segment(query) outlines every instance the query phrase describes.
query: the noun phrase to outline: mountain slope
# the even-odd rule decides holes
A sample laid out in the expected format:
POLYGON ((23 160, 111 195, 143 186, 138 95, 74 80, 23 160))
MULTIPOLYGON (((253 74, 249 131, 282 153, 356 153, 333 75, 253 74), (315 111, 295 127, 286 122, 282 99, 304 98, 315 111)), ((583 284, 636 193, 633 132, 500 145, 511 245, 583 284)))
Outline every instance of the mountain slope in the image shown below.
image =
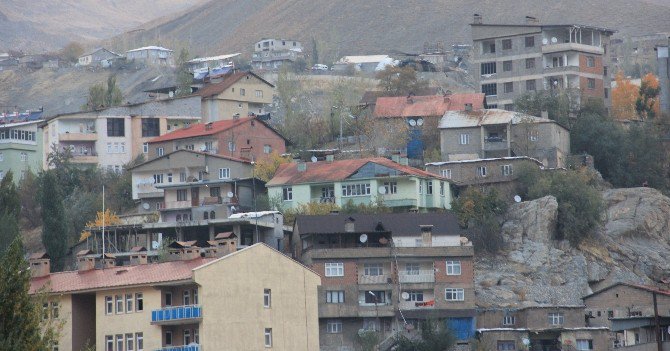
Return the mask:
POLYGON ((180 16, 133 35, 133 39, 146 42, 156 38, 169 38, 190 43, 191 51, 203 54, 237 51, 250 52, 254 43, 262 37, 279 37, 300 39, 306 47, 311 48, 309 41, 314 37, 327 50, 330 59, 347 54, 382 53, 394 49, 412 51, 420 50, 425 41, 434 42, 440 40, 446 43, 468 42, 470 34, 469 24, 475 12, 483 15, 485 23, 523 23, 525 14, 536 17, 543 23, 581 23, 618 29, 623 35, 640 34, 670 30, 670 7, 648 2, 657 0, 633 1, 625 0, 373 0, 256 0, 252 2, 232 0, 212 0, 180 16))

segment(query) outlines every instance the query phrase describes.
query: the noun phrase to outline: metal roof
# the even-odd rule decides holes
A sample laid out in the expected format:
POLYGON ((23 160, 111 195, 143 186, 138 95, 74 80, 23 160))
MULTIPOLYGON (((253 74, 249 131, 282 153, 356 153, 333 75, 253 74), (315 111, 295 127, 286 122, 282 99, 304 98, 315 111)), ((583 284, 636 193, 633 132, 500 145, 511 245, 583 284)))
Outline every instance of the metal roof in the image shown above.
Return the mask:
POLYGON ((235 53, 233 54, 228 54, 216 56, 199 58, 196 58, 189 61, 186 63, 198 63, 212 61, 223 60, 235 57, 241 55, 241 53, 235 53))
POLYGON ((454 128, 462 128, 477 127, 486 125, 509 124, 518 124, 527 121, 535 123, 556 123, 552 120, 533 116, 522 113, 497 109, 482 109, 471 111, 447 111, 439 122, 439 129, 454 128))

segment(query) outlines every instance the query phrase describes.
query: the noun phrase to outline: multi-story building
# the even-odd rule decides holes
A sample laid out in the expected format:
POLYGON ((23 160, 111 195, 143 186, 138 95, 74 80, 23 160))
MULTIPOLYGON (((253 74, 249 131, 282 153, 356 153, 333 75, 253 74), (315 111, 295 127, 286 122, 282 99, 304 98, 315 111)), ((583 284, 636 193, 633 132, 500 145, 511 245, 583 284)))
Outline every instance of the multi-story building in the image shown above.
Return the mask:
POLYGON ((173 50, 157 46, 148 46, 126 51, 126 59, 138 63, 143 63, 150 66, 175 66, 173 50))
MULTIPOLYGON (((570 153, 570 136, 568 130, 552 120, 504 110, 494 109, 484 109, 475 111, 450 111, 445 114, 440 123, 440 148, 443 161, 454 161, 504 157, 527 156, 537 159, 545 166, 550 168, 565 167, 567 158, 570 153)), ((481 178, 488 176, 487 168, 482 168, 481 178)))
POLYGON ((58 341, 54 349, 78 351, 88 346, 105 351, 142 351, 147 350, 176 351, 225 350, 298 350, 309 351, 318 349, 318 324, 317 289, 321 279, 316 273, 264 244, 257 244, 238 251, 225 240, 218 240, 205 250, 189 243, 177 242, 170 246, 168 262, 148 263, 146 253, 142 248, 135 249, 130 257, 129 265, 116 266, 117 258, 107 254, 98 262, 99 255, 91 255, 85 250, 78 255, 78 270, 55 273, 49 273, 49 258, 44 255, 33 255, 31 261, 31 294, 44 288, 47 295, 44 311, 45 318, 52 318, 62 326, 58 341))
POLYGON ((288 141, 266 122, 254 116, 250 116, 205 123, 194 124, 189 127, 171 132, 150 140, 148 144, 148 158, 152 159, 175 150, 186 149, 251 160, 258 160, 266 157, 274 151, 280 154, 285 153, 288 141))
POLYGON ((360 329, 379 331, 380 350, 387 350, 398 332, 414 338, 421 321, 429 318, 440 320, 452 328, 460 341, 464 342, 473 335, 475 324, 475 304, 473 272, 473 245, 460 234, 457 218, 451 213, 429 214, 400 213, 375 215, 353 214, 336 214, 316 216, 297 216, 288 248, 295 257, 322 276, 322 285, 318 291, 320 336, 320 351, 358 350, 357 336, 360 329))
POLYGON ((262 181, 253 179, 253 166, 250 161, 224 156, 188 150, 177 150, 128 169, 132 172, 132 198, 139 201, 139 213, 160 211, 162 222, 176 222, 222 218, 227 218, 236 212, 252 210, 254 197, 265 192, 262 181))
POLYGON ((609 350, 608 329, 604 327, 585 326, 584 306, 535 306, 531 307, 495 307, 477 310, 477 329, 479 342, 485 350, 540 350, 544 351, 563 350, 609 350))
POLYGON ((272 103, 274 91, 274 85, 265 80, 259 76, 251 72, 237 72, 226 76, 221 82, 209 84, 201 88, 197 93, 202 99, 203 122, 205 123, 223 120, 229 120, 238 117, 246 117, 250 115, 264 115, 268 106, 272 103))
POLYGON ((148 141, 156 137, 200 121, 200 99, 196 95, 190 97, 150 101, 142 103, 115 107, 94 111, 63 114, 57 115, 45 121, 42 125, 44 150, 42 161, 43 167, 48 168, 47 160, 48 154, 55 148, 59 150, 69 149, 73 157, 71 162, 80 165, 101 167, 108 170, 120 171, 124 165, 129 163, 142 154, 147 159, 149 151, 148 141))
POLYGON ((31 171, 37 174, 42 168, 42 156, 43 152, 42 135, 38 130, 37 126, 43 121, 40 120, 35 120, 11 123, 0 124, 0 180, 11 170, 13 174, 13 179, 17 184, 23 177, 26 171, 31 171))
POLYGON ((609 29, 575 24, 561 25, 543 25, 530 18, 526 24, 493 24, 483 23, 481 16, 475 15, 474 22, 471 26, 473 43, 473 75, 477 81, 478 89, 487 96, 487 103, 490 107, 511 110, 515 99, 523 94, 546 90, 556 91, 569 90, 577 92, 575 99, 592 98, 604 99, 606 107, 610 105, 609 89, 610 85, 609 71, 610 65, 607 53, 610 37, 615 32, 609 29))
POLYGON ((290 64, 303 57, 303 48, 301 43, 295 40, 281 39, 262 39, 262 40, 254 44, 254 52, 252 55, 252 59, 251 64, 254 69, 261 70, 275 70, 286 64, 290 64))
POLYGON ((379 204, 398 210, 417 209, 422 210, 449 209, 451 205, 451 189, 447 180, 439 176, 402 164, 397 163, 385 158, 366 158, 334 161, 330 155, 325 161, 307 163, 301 162, 281 165, 274 176, 266 185, 270 199, 281 200, 283 208, 295 208, 300 205, 312 202, 331 203, 341 206, 350 203, 355 205, 362 204, 368 205, 379 204))

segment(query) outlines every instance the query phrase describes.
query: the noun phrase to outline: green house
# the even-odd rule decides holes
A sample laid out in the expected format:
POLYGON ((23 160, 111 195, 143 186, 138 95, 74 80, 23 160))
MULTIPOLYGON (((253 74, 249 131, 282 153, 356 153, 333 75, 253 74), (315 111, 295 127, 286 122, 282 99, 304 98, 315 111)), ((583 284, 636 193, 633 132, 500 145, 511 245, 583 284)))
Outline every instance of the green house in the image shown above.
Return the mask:
POLYGON ((39 172, 42 168, 42 137, 37 127, 41 120, 10 123, 0 125, 0 180, 11 170, 13 174, 13 179, 17 184, 26 172, 30 170, 35 173, 39 172))

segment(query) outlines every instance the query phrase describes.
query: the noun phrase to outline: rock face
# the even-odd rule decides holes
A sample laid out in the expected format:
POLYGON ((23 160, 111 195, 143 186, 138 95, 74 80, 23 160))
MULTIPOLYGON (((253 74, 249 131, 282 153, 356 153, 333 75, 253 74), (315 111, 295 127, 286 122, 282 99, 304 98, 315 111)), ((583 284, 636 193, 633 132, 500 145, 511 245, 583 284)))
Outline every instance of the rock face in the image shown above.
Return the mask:
POLYGON ((670 259, 670 199, 654 189, 646 188, 609 189, 602 193, 606 207, 601 227, 596 231, 596 239, 583 242, 578 248, 573 248, 567 242, 555 240, 558 205, 554 197, 549 196, 511 206, 502 227, 502 234, 506 248, 496 255, 477 257, 475 285, 478 304, 483 307, 492 305, 503 306, 526 306, 546 304, 582 305, 581 297, 591 292, 620 281, 655 284, 670 288, 664 281, 670 282, 670 267, 667 263, 670 259))

